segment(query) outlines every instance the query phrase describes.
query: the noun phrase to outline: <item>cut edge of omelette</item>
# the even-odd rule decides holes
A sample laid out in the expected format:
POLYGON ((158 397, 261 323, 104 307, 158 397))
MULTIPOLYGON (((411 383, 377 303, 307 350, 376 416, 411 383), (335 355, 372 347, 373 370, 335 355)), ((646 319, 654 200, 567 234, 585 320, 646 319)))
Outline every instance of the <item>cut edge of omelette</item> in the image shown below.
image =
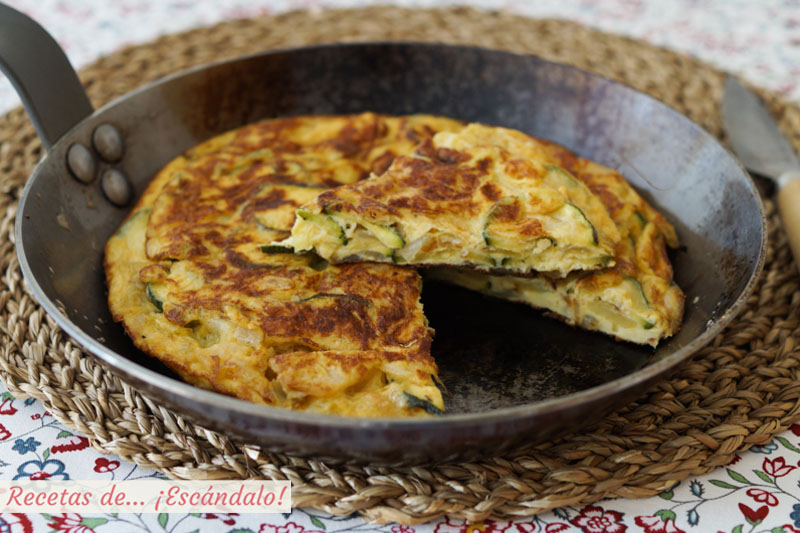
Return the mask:
POLYGON ((429 271, 428 277, 451 283, 495 297, 525 304, 548 311, 557 318, 571 325, 605 334, 621 340, 655 347, 662 340, 673 335, 679 328, 683 310, 684 297, 677 285, 660 277, 638 273, 634 275, 615 269, 591 273, 573 273, 566 278, 556 279, 543 276, 530 278, 514 276, 489 276, 454 269, 439 268, 429 271))
MULTIPOLYGON (((334 344, 313 349, 314 341, 289 341, 277 348, 265 347, 263 341, 268 335, 249 319, 247 310, 231 304, 219 305, 201 304, 199 309, 186 310, 175 304, 166 284, 171 270, 214 267, 208 258, 189 260, 166 256, 150 258, 145 245, 153 211, 160 193, 191 158, 179 157, 163 169, 126 220, 107 243, 105 258, 109 305, 115 321, 121 322, 136 346, 151 355, 155 355, 185 381, 196 386, 257 403, 327 414, 368 417, 423 416, 442 413, 444 409, 442 394, 437 385, 437 368, 429 353, 432 335, 419 300, 421 281, 416 272, 387 265, 347 265, 348 271, 392 272, 396 270, 415 284, 415 316, 406 318, 423 334, 414 336, 414 345, 384 343, 361 349, 349 349, 334 344)), ((254 242, 234 251, 241 268, 247 270, 266 264, 286 263, 313 276, 326 268, 319 259, 267 250, 254 242)), ((346 294, 318 293, 304 297, 300 295, 285 303, 307 309, 319 307, 319 316, 336 314, 338 304, 359 300, 346 294)), ((234 232, 234 238, 248 232, 276 235, 278 230, 266 227, 271 221, 256 217, 257 228, 234 232)), ((203 144, 219 145, 220 138, 232 138, 230 132, 203 144)), ((274 184, 274 188, 291 190, 292 184, 274 184)), ((424 117, 411 117, 415 121, 424 122, 424 117)), ((213 217, 215 224, 226 216, 213 217)))
POLYGON ((516 136, 524 134, 503 128, 472 124, 457 132, 439 132, 430 143, 421 145, 413 155, 398 157, 383 174, 321 193, 317 198, 298 209, 291 237, 275 244, 300 252, 312 250, 332 262, 366 261, 389 262, 414 266, 460 266, 482 271, 522 275, 543 272, 562 277, 575 270, 593 270, 615 265, 614 252, 620 238, 618 229, 601 202, 565 169, 527 154, 516 152, 516 136))

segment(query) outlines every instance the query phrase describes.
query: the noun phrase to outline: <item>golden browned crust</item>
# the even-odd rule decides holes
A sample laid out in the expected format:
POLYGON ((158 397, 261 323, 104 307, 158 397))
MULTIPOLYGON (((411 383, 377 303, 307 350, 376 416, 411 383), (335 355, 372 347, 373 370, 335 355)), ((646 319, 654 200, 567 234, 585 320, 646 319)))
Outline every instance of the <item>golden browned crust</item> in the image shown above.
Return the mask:
POLYGON ((555 272, 562 276, 573 270, 591 270, 613 263, 612 253, 619 238, 617 229, 601 202, 586 187, 563 170, 544 164, 541 157, 520 156, 515 150, 523 134, 502 128, 471 124, 458 132, 442 132, 420 144, 412 155, 399 155, 385 172, 365 180, 326 191, 301 208, 304 214, 297 219, 290 238, 283 241, 299 250, 314 250, 327 259, 337 262, 365 259, 423 266, 444 264, 470 267, 487 271, 494 269, 521 275, 537 271, 555 272))
POLYGON ((289 232, 296 208, 318 194, 323 187, 352 182, 386 166, 397 152, 407 151, 442 127, 460 128, 460 123, 432 117, 384 117, 369 113, 342 117, 299 117, 266 121, 245 127, 207 141, 170 163, 157 175, 126 222, 107 244, 105 261, 111 311, 140 349, 159 358, 189 383, 255 402, 335 414, 362 416, 424 416, 425 410, 409 407, 404 392, 442 408, 441 395, 432 380, 438 369, 430 355, 432 334, 419 302, 421 283, 415 270, 388 265, 327 265, 312 254, 298 255, 260 248, 289 232))

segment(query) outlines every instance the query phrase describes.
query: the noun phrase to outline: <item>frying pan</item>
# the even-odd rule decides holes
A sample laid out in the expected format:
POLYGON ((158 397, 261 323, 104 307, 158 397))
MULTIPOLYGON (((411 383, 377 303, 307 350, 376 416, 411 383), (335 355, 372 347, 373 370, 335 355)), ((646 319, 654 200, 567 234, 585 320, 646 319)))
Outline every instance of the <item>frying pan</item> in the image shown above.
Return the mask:
POLYGON ((408 463, 496 454, 571 431, 630 400, 708 343, 741 309, 763 267, 767 230, 762 205, 753 183, 736 160, 705 131, 669 107, 629 87, 584 71, 534 57, 478 48, 418 43, 384 43, 333 45, 268 52, 187 70, 143 87, 95 111, 63 53, 41 27, 13 9, 0 5, 0 64, 16 86, 47 151, 22 192, 15 229, 20 266, 34 296, 64 330, 110 370, 155 400, 201 425, 239 437, 273 451, 332 459, 408 463), (426 419, 359 419, 290 411, 253 404, 184 384, 153 359, 135 349, 119 325, 113 323, 107 307, 102 259, 104 245, 154 174, 172 158, 213 135, 263 118, 314 113, 353 113, 368 110, 389 114, 430 113, 510 127, 563 144, 580 155, 619 169, 676 227, 683 246, 672 255, 677 281, 687 295, 683 328, 654 351, 562 325, 527 307, 494 300, 456 288, 426 282, 422 295, 425 312, 437 332, 433 352, 447 390, 447 415, 426 419))

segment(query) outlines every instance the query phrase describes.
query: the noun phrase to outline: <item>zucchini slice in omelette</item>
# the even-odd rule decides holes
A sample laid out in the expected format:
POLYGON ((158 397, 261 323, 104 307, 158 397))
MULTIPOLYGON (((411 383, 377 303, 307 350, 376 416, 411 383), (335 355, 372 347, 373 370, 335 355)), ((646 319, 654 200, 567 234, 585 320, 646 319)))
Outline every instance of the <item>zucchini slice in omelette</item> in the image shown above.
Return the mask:
POLYGON ((566 169, 588 187, 603 203, 616 224, 621 236, 615 252, 616 264, 610 268, 588 272, 574 272, 560 279, 542 275, 531 278, 515 276, 488 276, 469 271, 444 268, 431 269, 428 273, 430 277, 459 285, 491 295, 545 309, 570 324, 604 333, 626 341, 655 346, 661 340, 674 334, 679 329, 684 307, 684 294, 673 280, 673 272, 665 247, 678 247, 678 240, 674 228, 663 216, 652 208, 617 171, 576 156, 562 147, 542 140, 519 137, 520 142, 515 148, 515 152, 544 160, 566 169))
POLYGON ((398 154, 407 153, 438 131, 462 128, 461 122, 427 116, 389 117, 367 114, 338 117, 299 117, 264 121, 213 138, 169 163, 153 180, 127 219, 107 243, 105 261, 110 307, 114 319, 121 322, 137 347, 164 362, 188 383, 257 403, 349 416, 423 416, 444 410, 441 394, 435 383, 437 368, 430 354, 432 335, 420 303, 421 279, 414 270, 387 264, 331 265, 314 254, 299 255, 263 244, 289 236, 297 208, 317 196, 323 188, 350 183, 384 170, 398 154))
POLYGON ((441 265, 469 267, 479 271, 528 275, 534 271, 563 277, 573 271, 593 270, 615 265, 614 255, 620 240, 618 228, 599 199, 584 184, 562 168, 517 150, 527 136, 513 130, 471 124, 459 132, 443 131, 419 146, 413 154, 398 157, 384 173, 359 182, 323 192, 298 210, 291 237, 279 243, 300 252, 313 250, 331 262, 372 261, 421 266, 441 265))

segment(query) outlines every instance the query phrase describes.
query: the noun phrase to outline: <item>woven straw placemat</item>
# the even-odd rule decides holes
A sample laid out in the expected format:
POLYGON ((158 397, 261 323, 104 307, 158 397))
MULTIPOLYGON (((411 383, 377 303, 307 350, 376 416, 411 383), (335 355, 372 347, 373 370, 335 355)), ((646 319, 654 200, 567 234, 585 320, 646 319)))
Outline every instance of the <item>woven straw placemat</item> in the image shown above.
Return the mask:
MULTIPOLYGON (((770 244, 763 278, 740 317, 693 360, 683 365, 674 377, 653 387, 642 398, 607 417, 590 429, 519 453, 472 463, 443 464, 433 467, 383 468, 327 465, 322 462, 272 454, 195 425, 156 404, 112 375, 63 335, 30 296, 21 277, 13 244, 13 222, 20 189, 41 155, 41 146, 24 112, 18 108, 0 119, 0 204, 6 212, 0 223, 0 256, 4 273, 0 286, 1 330, 5 337, 0 360, 0 378, 14 396, 37 398, 63 424, 88 436, 94 448, 177 478, 259 477, 292 481, 294 505, 315 507, 338 515, 360 512, 370 520, 417 523, 445 514, 473 521, 527 516, 559 506, 587 504, 605 497, 649 497, 685 478, 729 463, 735 453, 764 442, 789 425, 800 411, 800 353, 795 346, 800 334, 800 280, 770 200, 770 244)), ((721 135, 718 112, 723 74, 693 59, 621 37, 604 34, 569 22, 525 18, 468 9, 408 10, 397 8, 367 8, 347 11, 295 12, 275 17, 229 22, 159 39, 151 43, 122 50, 82 70, 81 77, 96 107, 158 76, 197 64, 267 49, 324 42, 403 39, 472 44, 534 54, 595 71, 637 87, 675 107, 714 134, 721 135)), ((800 109, 765 94, 773 110, 799 147, 800 109)))

